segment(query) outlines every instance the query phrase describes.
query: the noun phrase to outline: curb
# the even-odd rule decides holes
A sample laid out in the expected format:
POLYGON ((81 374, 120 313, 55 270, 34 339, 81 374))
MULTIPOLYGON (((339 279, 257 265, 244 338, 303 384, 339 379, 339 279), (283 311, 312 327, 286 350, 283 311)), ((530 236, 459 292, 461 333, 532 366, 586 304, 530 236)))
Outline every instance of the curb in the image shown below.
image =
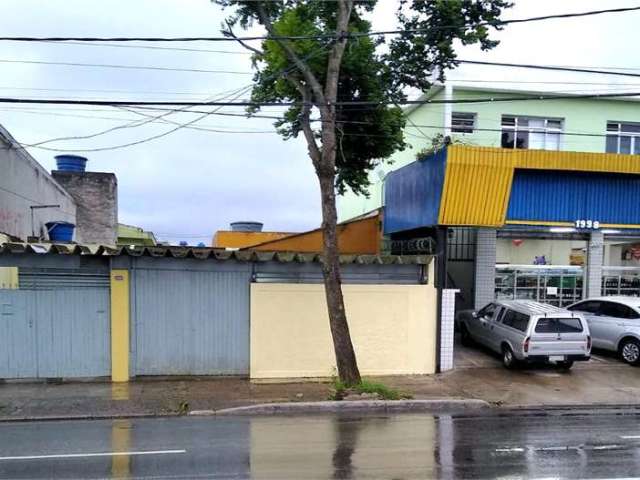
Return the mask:
POLYGON ((490 404, 482 400, 468 399, 437 399, 433 400, 404 400, 384 401, 378 400, 302 402, 270 403, 216 410, 202 410, 189 412, 188 416, 232 416, 255 415, 283 415, 316 413, 383 412, 413 413, 455 411, 475 411, 492 408, 490 404))
POLYGON ((85 415, 65 415, 37 416, 26 416, 0 417, 0 424, 5 423, 43 422, 64 421, 99 420, 137 419, 169 417, 177 417, 182 415, 175 413, 123 413, 121 414, 99 414, 93 415, 89 414, 85 415))

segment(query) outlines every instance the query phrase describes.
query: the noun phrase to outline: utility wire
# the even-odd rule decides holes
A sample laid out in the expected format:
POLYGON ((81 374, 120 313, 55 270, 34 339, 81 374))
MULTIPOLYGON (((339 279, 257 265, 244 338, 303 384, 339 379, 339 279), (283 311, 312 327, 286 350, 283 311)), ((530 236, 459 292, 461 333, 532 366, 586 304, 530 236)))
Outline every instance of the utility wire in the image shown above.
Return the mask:
MULTIPOLYGON (((213 111, 204 113, 192 120, 183 124, 179 124, 175 127, 165 132, 128 143, 104 147, 88 149, 59 149, 41 146, 42 144, 69 138, 63 138, 53 139, 31 145, 18 143, 18 146, 23 149, 30 146, 51 151, 82 152, 87 152, 108 151, 137 145, 161 138, 181 129, 189 127, 210 115, 217 112, 225 106, 224 102, 214 101, 204 102, 207 106, 217 106, 213 111)), ((316 49, 304 57, 301 61, 306 61, 314 56, 330 47, 333 41, 326 45, 316 49)), ((296 65, 291 65, 272 74, 271 77, 275 78, 297 69, 296 65)), ((96 134, 88 135, 87 138, 92 138, 114 130, 117 128, 128 128, 132 126, 139 126, 129 123, 96 134)), ((253 87, 253 84, 248 84, 247 86, 239 89, 233 99, 235 100, 253 87)), ((167 113, 152 118, 155 120, 162 118, 182 110, 183 111, 191 105, 187 103, 183 109, 172 110, 167 113)), ((143 123, 148 123, 153 120, 148 120, 143 123)), ((233 102, 226 102, 232 104, 233 106, 233 102)))
MULTIPOLYGON (((234 101, 149 101, 123 100, 86 100, 64 99, 41 99, 0 97, 0 103, 25 104, 80 105, 109 106, 224 106, 251 107, 289 107, 306 105, 302 102, 259 102, 248 100, 234 101)), ((619 98, 640 96, 640 91, 631 92, 571 94, 556 95, 551 92, 525 96, 492 97, 444 100, 434 99, 400 100, 396 102, 356 101, 337 101, 334 105, 343 106, 364 106, 373 107, 391 105, 397 103, 401 105, 449 104, 497 103, 512 102, 574 99, 619 98)))
POLYGON ((59 45, 71 45, 82 46, 97 47, 120 48, 146 49, 151 50, 180 51, 188 52, 207 53, 231 54, 240 55, 251 55, 251 52, 245 51, 236 51, 192 48, 171 47, 161 46, 139 45, 118 44, 110 43, 89 43, 77 41, 67 41, 63 42, 53 41, 45 41, 42 43, 49 43, 59 45))
POLYGON ((121 65, 111 64, 94 64, 86 63, 64 62, 35 61, 25 60, 0 59, 0 63, 21 64, 53 65, 58 66, 84 67, 120 69, 145 70, 181 72, 200 73, 226 74, 245 75, 252 75, 253 72, 232 71, 224 70, 191 69, 183 68, 164 67, 152 66, 121 65))
POLYGON ((5 90, 37 91, 50 91, 73 92, 104 93, 119 93, 145 95, 178 95, 201 96, 210 96, 210 92, 198 92, 192 91, 188 92, 182 91, 160 91, 138 90, 110 89, 90 89, 68 88, 55 88, 33 87, 27 87, 11 86, 1 85, 0 89, 5 90))
POLYGON ((598 70, 594 69, 566 67, 553 65, 545 65, 525 64, 498 62, 480 61, 466 60, 456 60, 457 63, 465 64, 491 66, 512 67, 544 70, 559 71, 578 73, 587 73, 618 76, 633 77, 640 77, 638 73, 621 72, 598 70))
MULTIPOLYGON (((67 42, 71 41, 90 42, 129 42, 133 41, 154 42, 194 42, 201 41, 216 42, 266 40, 307 40, 336 39, 336 35, 324 34, 320 35, 272 36, 267 35, 240 37, 223 36, 219 37, 196 36, 190 37, 80 37, 64 36, 53 37, 6 36, 0 37, 0 41, 41 42, 67 42)), ((501 27, 506 25, 560 19, 574 18, 606 14, 630 12, 640 10, 640 6, 628 7, 539 16, 517 19, 499 20, 478 23, 476 26, 501 27)), ((468 26, 450 25, 443 25, 424 29, 389 30, 385 31, 363 32, 345 32, 342 37, 352 38, 393 35, 408 33, 418 34, 438 30, 457 30, 469 28, 468 26)))

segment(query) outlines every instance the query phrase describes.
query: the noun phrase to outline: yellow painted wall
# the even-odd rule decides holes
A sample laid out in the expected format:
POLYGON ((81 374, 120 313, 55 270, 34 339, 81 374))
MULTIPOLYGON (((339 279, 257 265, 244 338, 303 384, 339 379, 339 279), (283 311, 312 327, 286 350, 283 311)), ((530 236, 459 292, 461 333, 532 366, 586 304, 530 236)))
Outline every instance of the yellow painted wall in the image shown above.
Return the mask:
POLYGON ((231 231, 219 231, 214 234, 212 245, 213 248, 243 248, 282 238, 292 235, 294 233, 280 232, 253 232, 231 231))
MULTIPOLYGON (((375 255, 380 253, 381 235, 380 223, 382 219, 378 216, 371 217, 342 224, 337 226, 339 250, 341 254, 370 254, 375 255)), ((323 249, 322 231, 317 229, 306 233, 297 234, 251 247, 251 250, 266 251, 280 251, 310 253, 321 253, 323 249)))
POLYGON ((112 382, 125 382, 129 381, 129 277, 129 272, 125 270, 113 269, 111 275, 111 344, 112 382))
MULTIPOLYGON (((347 315, 361 374, 366 375, 427 374, 435 373, 436 348, 436 289, 431 285, 343 285, 347 315)), ((322 284, 265 284, 253 283, 251 287, 251 332, 250 375, 252 379, 312 377, 328 377, 335 374, 335 357, 330 333, 324 289, 322 284)))
POLYGON ((19 288, 18 267, 0 267, 0 289, 15 289, 19 288))

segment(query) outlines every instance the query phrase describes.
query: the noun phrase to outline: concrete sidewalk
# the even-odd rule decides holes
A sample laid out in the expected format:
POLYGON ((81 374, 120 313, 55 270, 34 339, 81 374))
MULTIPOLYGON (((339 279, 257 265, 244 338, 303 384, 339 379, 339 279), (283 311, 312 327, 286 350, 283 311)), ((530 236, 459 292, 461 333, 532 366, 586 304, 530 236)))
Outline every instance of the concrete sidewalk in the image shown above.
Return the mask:
MULTIPOLYGON (((330 390, 330 384, 317 382, 257 384, 238 378, 191 378, 170 380, 142 379, 129 384, 81 383, 48 384, 44 383, 0 383, 0 420, 12 420, 36 418, 69 418, 177 415, 196 410, 214 410, 276 402, 307 402, 327 400, 330 390)), ((459 367, 453 371, 441 375, 390 377, 374 379, 413 395, 413 399, 479 399, 496 406, 517 407, 636 405, 640 396, 640 370, 614 361, 577 364, 571 372, 561 373, 552 368, 536 367, 508 371, 490 361, 487 366, 459 367)))

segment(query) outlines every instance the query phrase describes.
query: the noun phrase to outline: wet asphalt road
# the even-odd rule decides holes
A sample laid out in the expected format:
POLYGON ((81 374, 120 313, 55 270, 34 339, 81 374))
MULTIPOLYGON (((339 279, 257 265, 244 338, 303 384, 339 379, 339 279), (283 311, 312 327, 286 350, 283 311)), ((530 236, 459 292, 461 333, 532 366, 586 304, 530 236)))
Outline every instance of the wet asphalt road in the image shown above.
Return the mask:
POLYGON ((192 479, 209 478, 310 479, 386 478, 390 479, 533 478, 630 478, 640 476, 640 413, 619 415, 610 411, 563 415, 440 416, 420 415, 194 418, 166 418, 133 420, 0 423, 0 479, 96 478, 192 479))

